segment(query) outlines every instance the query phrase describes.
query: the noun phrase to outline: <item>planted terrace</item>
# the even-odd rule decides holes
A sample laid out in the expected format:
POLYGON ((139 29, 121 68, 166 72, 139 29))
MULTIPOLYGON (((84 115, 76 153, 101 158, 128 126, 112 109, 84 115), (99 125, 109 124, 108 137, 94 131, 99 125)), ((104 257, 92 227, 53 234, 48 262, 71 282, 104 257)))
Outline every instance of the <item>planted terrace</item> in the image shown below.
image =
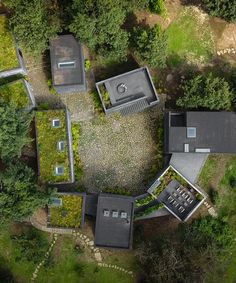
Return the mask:
POLYGON ((0 65, 0 72, 6 70, 8 70, 19 67, 19 63, 16 51, 15 43, 12 35, 9 29, 7 16, 3 15, 0 15, 0 52, 1 56, 0 65))
POLYGON ((85 196, 82 194, 71 193, 73 194, 60 194, 56 200, 58 201, 56 202, 51 204, 48 211, 48 226, 58 228, 80 228, 83 226, 84 218, 84 209, 85 201, 84 203, 85 196))
POLYGON ((66 111, 62 110, 49 110, 47 111, 37 111, 35 116, 36 128, 37 147, 38 157, 38 167, 40 180, 43 182, 52 183, 66 183, 74 181, 73 164, 72 142, 69 118, 66 111))
POLYGON ((184 221, 188 219, 197 208, 204 202, 205 196, 192 184, 188 181, 177 171, 170 165, 164 172, 153 184, 148 190, 148 192, 167 208, 171 213, 179 219, 184 221))
POLYGON ((16 107, 21 108, 30 109, 35 106, 34 98, 31 92, 30 88, 28 84, 25 80, 18 80, 11 83, 3 85, 0 88, 0 97, 7 102, 14 104, 16 107))

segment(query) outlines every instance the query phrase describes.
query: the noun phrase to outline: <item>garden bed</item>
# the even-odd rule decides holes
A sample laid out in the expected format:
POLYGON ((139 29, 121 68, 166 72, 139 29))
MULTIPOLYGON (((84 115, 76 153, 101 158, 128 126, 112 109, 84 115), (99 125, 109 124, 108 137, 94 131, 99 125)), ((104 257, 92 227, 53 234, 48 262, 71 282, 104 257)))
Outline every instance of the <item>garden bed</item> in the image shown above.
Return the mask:
POLYGON ((18 57, 17 56, 15 43, 12 35, 9 29, 7 16, 3 15, 0 15, 0 52, 1 56, 0 65, 0 71, 9 70, 15 68, 17 68, 19 65, 18 57))
POLYGON ((59 195, 59 197, 62 201, 62 205, 60 206, 51 206, 49 209, 49 224, 48 226, 57 228, 61 227, 66 228, 79 228, 83 227, 84 219, 85 199, 85 195, 83 194, 76 193, 72 193, 70 194, 63 194, 59 195))

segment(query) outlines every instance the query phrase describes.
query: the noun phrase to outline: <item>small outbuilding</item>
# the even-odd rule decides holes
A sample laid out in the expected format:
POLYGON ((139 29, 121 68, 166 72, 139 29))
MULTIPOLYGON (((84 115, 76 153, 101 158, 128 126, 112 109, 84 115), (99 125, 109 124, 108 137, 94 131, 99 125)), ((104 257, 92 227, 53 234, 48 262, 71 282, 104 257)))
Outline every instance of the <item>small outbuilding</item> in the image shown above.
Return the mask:
POLYGON ((120 248, 127 249, 132 247, 133 224, 134 206, 134 198, 129 196, 117 195, 112 194, 100 193, 98 197, 97 212, 96 218, 95 237, 95 245, 100 247, 113 248, 120 248))
POLYGON ((96 87, 102 103, 105 113, 108 114, 116 112, 120 112, 122 115, 130 114, 141 111, 145 109, 155 105, 159 103, 159 98, 147 67, 142 67, 126 73, 104 80, 96 83, 96 87))
POLYGON ((82 47, 80 43, 75 39, 73 35, 62 35, 50 41, 50 54, 51 62, 52 82, 54 87, 58 93, 65 93, 86 92, 86 84, 84 63, 84 59, 82 47))

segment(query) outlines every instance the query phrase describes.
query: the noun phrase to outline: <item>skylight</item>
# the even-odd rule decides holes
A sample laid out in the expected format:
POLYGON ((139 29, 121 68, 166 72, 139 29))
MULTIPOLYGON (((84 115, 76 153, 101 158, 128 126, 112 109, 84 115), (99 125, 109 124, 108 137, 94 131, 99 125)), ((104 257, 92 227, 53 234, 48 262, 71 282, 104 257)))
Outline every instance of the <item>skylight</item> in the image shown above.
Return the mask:
POLYGON ((187 127, 187 138, 196 138, 196 128, 194 127, 187 127))

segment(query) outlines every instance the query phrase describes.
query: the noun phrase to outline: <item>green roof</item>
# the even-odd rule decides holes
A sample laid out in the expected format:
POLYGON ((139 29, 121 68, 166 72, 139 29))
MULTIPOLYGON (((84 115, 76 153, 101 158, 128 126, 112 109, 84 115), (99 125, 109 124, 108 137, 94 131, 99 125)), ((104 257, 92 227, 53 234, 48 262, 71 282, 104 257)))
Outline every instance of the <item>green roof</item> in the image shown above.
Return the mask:
POLYGON ((62 206, 58 207, 50 207, 50 226, 57 227, 74 228, 78 228, 81 226, 82 218, 83 196, 75 195, 71 195, 67 194, 69 195, 65 195, 58 197, 63 200, 62 201, 62 206))
POLYGON ((28 92, 25 85, 23 80, 18 80, 11 83, 0 86, 0 97, 4 99, 6 101, 15 104, 17 107, 22 108, 26 108, 26 107, 31 105, 31 101, 28 95, 28 92))
POLYGON ((63 110, 49 110, 47 111, 37 111, 35 115, 36 128, 36 132, 38 155, 39 173, 39 177, 42 182, 54 183, 63 182, 70 182, 70 168, 69 155, 68 136, 67 129, 66 112, 63 110), (55 170, 56 166, 63 166, 65 172, 61 175, 56 175, 55 170), (60 122, 60 127, 52 127, 52 121, 57 118, 60 122), (64 150, 59 152, 58 147, 58 142, 63 140, 64 144, 64 150))
POLYGON ((19 64, 16 52, 15 43, 12 35, 9 29, 7 16, 3 15, 0 15, 0 54, 1 58, 0 63, 0 71, 16 68, 20 65, 19 64))

